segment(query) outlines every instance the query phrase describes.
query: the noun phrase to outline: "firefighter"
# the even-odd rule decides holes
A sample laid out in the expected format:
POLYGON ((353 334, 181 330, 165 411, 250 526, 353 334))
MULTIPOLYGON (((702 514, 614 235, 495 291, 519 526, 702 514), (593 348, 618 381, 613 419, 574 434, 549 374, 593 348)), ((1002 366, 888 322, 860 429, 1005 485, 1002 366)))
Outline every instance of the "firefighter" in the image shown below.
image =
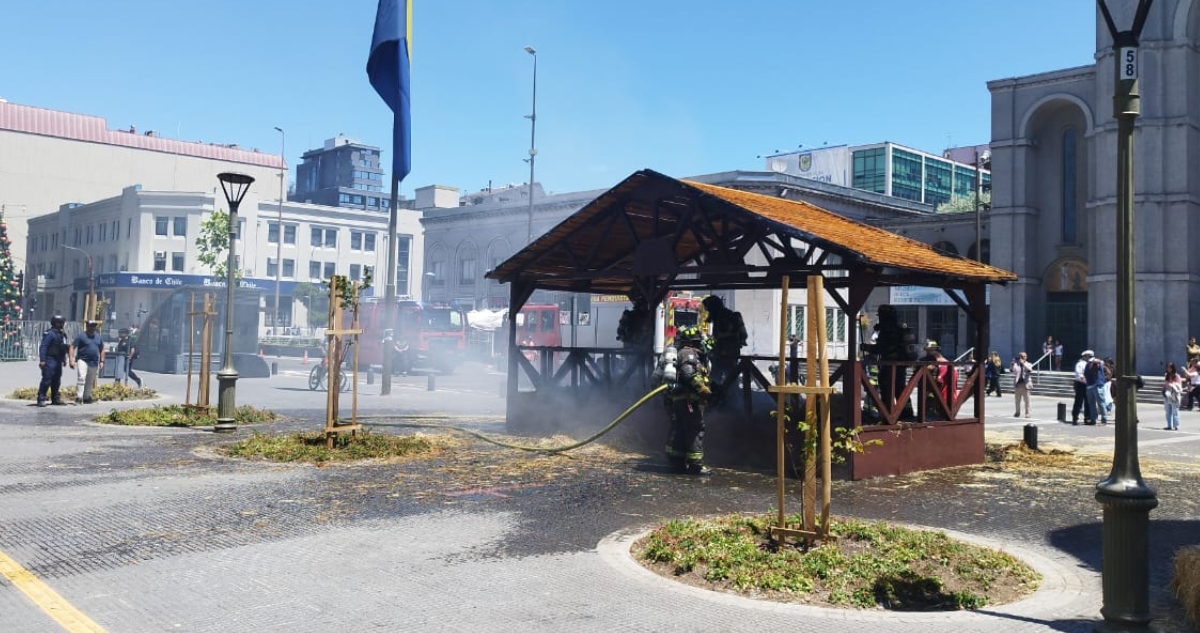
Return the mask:
POLYGON ((666 391, 665 402, 669 419, 669 428, 666 449, 668 459, 674 472, 702 476, 710 475, 712 471, 703 465, 703 440, 705 431, 704 410, 711 395, 707 354, 702 333, 697 327, 691 326, 680 329, 676 334, 677 348, 667 348, 655 372, 655 377, 670 386, 666 391))
POLYGON ((718 386, 716 400, 722 400, 726 383, 735 372, 742 348, 747 344, 748 334, 741 314, 726 307, 720 296, 710 295, 703 300, 703 305, 712 326, 712 380, 718 386))

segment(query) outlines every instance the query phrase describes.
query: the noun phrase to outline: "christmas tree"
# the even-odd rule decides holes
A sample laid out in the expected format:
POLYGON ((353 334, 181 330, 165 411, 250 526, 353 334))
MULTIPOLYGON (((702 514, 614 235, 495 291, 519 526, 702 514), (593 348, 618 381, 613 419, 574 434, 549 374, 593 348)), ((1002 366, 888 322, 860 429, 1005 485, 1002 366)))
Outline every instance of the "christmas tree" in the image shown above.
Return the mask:
POLYGON ((23 290, 17 277, 10 248, 11 242, 7 234, 7 224, 0 213, 0 361, 26 360, 26 351, 22 336, 21 294, 23 290))

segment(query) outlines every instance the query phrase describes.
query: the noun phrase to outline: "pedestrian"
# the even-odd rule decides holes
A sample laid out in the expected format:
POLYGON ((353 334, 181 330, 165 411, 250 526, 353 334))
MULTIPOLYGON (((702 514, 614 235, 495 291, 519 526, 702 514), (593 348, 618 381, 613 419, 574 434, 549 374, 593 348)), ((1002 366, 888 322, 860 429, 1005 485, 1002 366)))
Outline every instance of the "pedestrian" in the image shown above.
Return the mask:
POLYGON ((1056 371, 1062 371, 1062 364, 1064 356, 1064 347, 1059 339, 1055 339, 1054 356, 1054 366, 1056 371))
POLYGON ((76 404, 88 404, 92 402, 93 391, 99 372, 104 366, 105 354, 103 338, 97 331, 98 321, 88 320, 85 326, 85 331, 76 336, 68 352, 68 358, 69 366, 77 370, 76 404))
POLYGON ((1167 362, 1164 378, 1163 397, 1167 425, 1164 430, 1178 430, 1179 424, 1179 409, 1183 388, 1183 382, 1177 371, 1174 363, 1167 362))
POLYGON ((133 367, 134 363, 140 356, 136 328, 130 332, 129 341, 129 355, 126 361, 126 377, 134 380, 140 390, 143 386, 143 382, 138 374, 134 372, 133 367))
POLYGON ((656 378, 668 386, 664 396, 669 420, 666 453, 673 472, 702 476, 710 475, 712 471, 703 465, 704 456, 703 443, 705 432, 705 408, 711 393, 707 355, 703 341, 703 335, 696 326, 686 326, 677 332, 675 339, 678 348, 667 348, 654 373, 656 378))
MULTIPOLYGON (((1112 384, 1116 372, 1115 367, 1115 360, 1111 357, 1105 357, 1104 362, 1105 382, 1102 394, 1105 412, 1112 415, 1114 407, 1114 402, 1112 394, 1112 384)), ((1200 373, 1198 373, 1196 378, 1200 379, 1200 373)))
POLYGON ((1094 420, 1085 409, 1087 389, 1087 383, 1085 372, 1094 354, 1092 350, 1085 350, 1075 365, 1073 382, 1074 394, 1072 409, 1072 425, 1078 425, 1080 412, 1084 410, 1085 418, 1085 424, 1090 425, 1096 424, 1094 420))
POLYGON ((1200 408, 1200 361, 1189 361, 1188 367, 1186 371, 1187 384, 1186 385, 1185 398, 1187 401, 1187 409, 1200 408))
POLYGON ((931 363, 930 372, 933 378, 934 390, 926 390, 926 408, 925 417, 926 421, 938 421, 952 419, 957 385, 957 370, 953 363, 948 361, 940 350, 940 345, 937 341, 929 340, 925 347, 926 354, 921 360, 931 363), (939 399, 943 404, 938 404, 939 399))
POLYGON ((1011 371, 1014 377, 1015 412, 1013 417, 1021 417, 1022 406, 1023 402, 1025 419, 1031 417, 1030 404, 1030 380, 1033 368, 1029 362, 1025 352, 1020 352, 1011 365, 1011 371))
POLYGON ((1185 349, 1186 359, 1189 362, 1196 361, 1200 362, 1200 344, 1197 344, 1196 337, 1190 336, 1185 349))
POLYGON ((1002 393, 1000 377, 1003 373, 1003 364, 1000 356, 997 351, 992 351, 985 365, 985 376, 987 380, 987 388, 984 394, 990 394, 993 390, 997 397, 1002 397, 1002 393))
POLYGON ((50 320, 50 328, 43 335, 39 348, 39 366, 41 373, 41 378, 38 389, 36 403, 38 407, 46 407, 48 394, 52 405, 65 405, 60 396, 60 391, 63 368, 68 353, 69 345, 64 331, 65 319, 62 315, 55 315, 50 320))
POLYGON ((128 328, 121 328, 118 333, 118 340, 114 351, 117 356, 117 369, 114 373, 114 382, 118 384, 127 383, 129 378, 133 378, 139 389, 143 386, 140 377, 133 371, 132 362, 135 356, 136 350, 128 328))
POLYGON ((1086 402, 1087 416, 1103 425, 1107 425, 1107 410, 1105 409, 1102 395, 1105 381, 1104 365, 1101 359, 1093 357, 1089 362, 1084 372, 1087 389, 1085 396, 1086 402))
POLYGON ((1042 346, 1043 359, 1044 358, 1048 359, 1048 366, 1053 370, 1056 366, 1055 360, 1056 348, 1055 339, 1051 336, 1048 336, 1042 346))

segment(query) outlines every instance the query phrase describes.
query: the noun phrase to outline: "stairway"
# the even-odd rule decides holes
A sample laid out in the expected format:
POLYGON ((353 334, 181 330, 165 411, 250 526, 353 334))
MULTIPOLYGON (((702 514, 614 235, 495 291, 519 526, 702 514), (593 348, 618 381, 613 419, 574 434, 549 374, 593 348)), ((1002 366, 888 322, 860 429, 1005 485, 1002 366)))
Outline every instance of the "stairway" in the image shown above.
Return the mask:
MULTIPOLYGON (((1033 374, 1033 382, 1031 386, 1031 395, 1062 398, 1068 402, 1068 407, 1074 396, 1073 379, 1073 372, 1059 371, 1040 371, 1033 374)), ((1161 404, 1163 380, 1162 376, 1143 376, 1146 386, 1137 391, 1137 402, 1145 404, 1161 404)), ((1001 385, 1007 397, 1012 391, 1012 376, 1009 372, 1001 378, 1001 385)), ((960 372, 961 377, 965 372, 960 372)))

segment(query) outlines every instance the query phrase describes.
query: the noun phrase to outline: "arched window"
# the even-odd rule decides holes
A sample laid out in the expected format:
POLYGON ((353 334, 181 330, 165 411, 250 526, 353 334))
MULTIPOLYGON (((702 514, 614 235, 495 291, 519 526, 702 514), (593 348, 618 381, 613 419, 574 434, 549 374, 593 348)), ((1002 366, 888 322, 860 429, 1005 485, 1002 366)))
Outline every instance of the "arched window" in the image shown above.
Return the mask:
POLYGON ((1062 141, 1062 188, 1061 192, 1062 214, 1061 238, 1063 244, 1077 244, 1077 206, 1078 202, 1077 189, 1077 136, 1074 128, 1068 128, 1063 132, 1062 141))
POLYGON ((982 257, 977 256, 974 243, 972 243, 968 250, 968 258, 977 261, 987 264, 990 264, 990 240, 986 239, 980 239, 980 249, 982 252, 982 257))
POLYGON ((955 255, 959 254, 958 250, 951 242, 945 241, 940 241, 932 245, 936 251, 950 255, 955 255))

